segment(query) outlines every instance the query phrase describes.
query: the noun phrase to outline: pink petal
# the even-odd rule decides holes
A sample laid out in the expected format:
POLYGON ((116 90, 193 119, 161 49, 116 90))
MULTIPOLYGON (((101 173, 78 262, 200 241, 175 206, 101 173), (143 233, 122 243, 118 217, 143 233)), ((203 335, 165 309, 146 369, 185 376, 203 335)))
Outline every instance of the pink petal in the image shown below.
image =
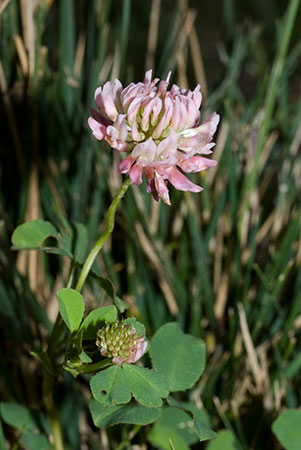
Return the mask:
POLYGON ((152 77, 152 69, 148 70, 145 74, 144 83, 145 84, 147 85, 151 83, 152 77))
POLYGON ((171 76, 172 72, 173 71, 169 71, 167 76, 166 81, 167 82, 169 83, 170 81, 171 76))
POLYGON ((160 201, 160 197, 159 196, 156 188, 154 179, 149 179, 147 183, 146 190, 147 192, 152 194, 154 199, 159 202, 160 201))
POLYGON ((106 127, 103 125, 99 123, 94 119, 91 117, 89 117, 88 122, 88 124, 92 131, 92 133, 95 137, 96 139, 101 140, 103 139, 106 134, 106 127))
POLYGON ((164 129, 168 127, 170 123, 170 121, 173 115, 173 103, 170 98, 166 97, 164 103, 164 107, 165 111, 162 117, 157 126, 153 132, 153 138, 156 139, 160 137, 163 130, 164 129))
POLYGON ((198 126, 194 128, 191 128, 186 130, 181 133, 182 137, 192 137, 198 134, 206 134, 211 136, 212 137, 216 130, 217 126, 219 122, 219 115, 215 113, 212 113, 204 122, 198 126))
POLYGON ((117 79, 116 79, 112 82, 111 83, 111 87, 112 95, 114 102, 116 106, 120 106, 121 105, 120 100, 120 95, 123 89, 121 82, 117 79))
POLYGON ((147 347, 147 341, 144 340, 144 338, 140 338, 134 349, 131 353, 131 354, 132 355, 125 359, 125 362, 129 364, 134 363, 140 359, 143 355, 144 354, 147 347))
POLYGON ((216 144, 213 142, 211 142, 205 145, 206 146, 201 145, 196 147, 194 153, 195 155, 196 153, 208 155, 212 153, 211 147, 212 149, 216 144))
POLYGON ((176 130, 178 127, 180 120, 181 116, 180 115, 180 102, 178 97, 176 97, 174 102, 173 109, 173 113, 170 125, 172 128, 176 130))
POLYGON ((134 162, 134 160, 129 156, 128 156, 119 163, 118 168, 119 172, 124 174, 128 173, 128 172, 132 166, 134 162))
POLYGON ((114 357, 112 360, 112 363, 116 365, 121 366, 123 363, 124 362, 121 356, 116 356, 118 357, 114 357))
POLYGON ((140 143, 136 145, 131 154, 131 156, 135 159, 136 159, 139 164, 140 165, 145 167, 152 163, 155 157, 156 153, 157 147, 152 138, 150 138, 146 141, 140 143))
POLYGON ((98 122, 103 125, 107 127, 107 126, 112 125, 112 121, 103 116, 99 111, 94 109, 95 108, 90 108, 90 111, 93 118, 98 122))
POLYGON ((116 118, 118 114, 118 112, 114 103, 113 99, 111 95, 107 95, 106 97, 103 97, 103 102, 104 110, 106 114, 110 119, 114 121, 116 118))
POLYGON ((142 166, 135 164, 131 169, 129 175, 131 180, 133 184, 138 185, 140 185, 142 182, 142 173, 143 169, 142 166))
POLYGON ((217 163, 217 161, 197 156, 192 156, 194 157, 189 158, 184 161, 180 163, 178 163, 178 165, 185 173, 197 172, 201 171, 209 167, 214 167, 217 163))
POLYGON ((179 139, 179 148, 182 149, 190 148, 195 147, 201 143, 202 142, 204 146, 204 144, 210 141, 211 137, 209 134, 205 135, 200 133, 191 137, 184 137, 179 139))
POLYGON ((127 115, 128 121, 131 122, 134 118, 139 110, 141 103, 144 99, 145 98, 141 95, 139 96, 137 96, 130 104, 128 108, 127 115))
POLYGON ((167 165, 172 165, 176 164, 177 160, 176 153, 177 153, 177 149, 178 135, 174 130, 171 130, 171 132, 169 136, 161 141, 157 147, 156 156, 156 163, 154 163, 155 166, 160 165, 169 164, 167 165))
POLYGON ((111 125, 107 127, 107 137, 108 137, 113 141, 117 140, 119 137, 119 130, 118 130, 112 125, 111 125))
POLYGON ((183 191, 199 192, 203 190, 203 188, 193 183, 189 180, 179 171, 176 168, 173 167, 166 169, 166 174, 167 172, 169 182, 177 189, 183 191))
POLYGON ((146 166, 144 169, 144 173, 148 181, 149 180, 150 180, 154 178, 154 168, 152 167, 146 166))
POLYGON ((187 120, 188 114, 187 109, 184 103, 182 102, 180 102, 180 120, 178 125, 178 129, 181 130, 184 128, 187 120))
POLYGON ((165 81, 164 80, 160 81, 158 88, 158 91, 159 93, 162 97, 165 96, 170 79, 171 75, 171 73, 173 72, 169 71, 168 75, 165 81))
POLYGON ((102 91, 102 87, 98 87, 95 91, 94 98, 96 104, 98 108, 101 112, 104 112, 103 102, 102 91))
POLYGON ((202 100, 202 95, 200 91, 200 85, 198 84, 194 90, 192 94, 192 98, 195 104, 197 111, 200 108, 202 100))
POLYGON ((171 204, 169 196, 169 192, 165 182, 163 178, 155 171, 155 177, 154 179, 156 190, 160 198, 168 205, 170 205, 171 204))
POLYGON ((126 115, 124 114, 119 114, 116 119, 114 123, 114 127, 119 130, 119 137, 120 141, 125 142, 127 138, 128 134, 126 123, 126 115))
POLYGON ((188 112, 186 125, 186 129, 190 127, 195 123, 196 119, 199 119, 199 112, 193 100, 188 100, 187 112, 188 112))
POLYGON ((136 84, 132 83, 122 91, 120 95, 120 98, 124 111, 127 111, 128 107, 131 102, 136 96, 138 93, 140 88, 136 84))
POLYGON ((131 134, 133 140, 136 141, 140 141, 141 139, 140 140, 140 135, 137 127, 135 117, 133 119, 131 134))
POLYGON ((120 140, 112 140, 107 137, 106 136, 106 141, 108 142, 110 146, 120 152, 128 151, 130 150, 130 146, 129 144, 125 142, 121 142, 120 140))

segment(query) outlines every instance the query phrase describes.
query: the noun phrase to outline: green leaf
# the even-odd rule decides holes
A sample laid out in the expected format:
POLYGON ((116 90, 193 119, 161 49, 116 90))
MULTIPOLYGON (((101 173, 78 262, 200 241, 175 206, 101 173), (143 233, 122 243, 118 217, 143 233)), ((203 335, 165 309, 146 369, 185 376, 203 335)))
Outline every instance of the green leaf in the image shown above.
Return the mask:
POLYGON ((87 353, 83 351, 81 351, 81 353, 79 355, 80 360, 84 363, 91 363, 93 361, 87 353))
POLYGON ((119 311, 122 313, 127 309, 131 306, 130 305, 119 297, 120 296, 115 295, 114 298, 114 302, 119 311))
POLYGON ((156 434, 158 427, 167 427, 174 430, 184 441, 187 444, 193 444, 199 441, 195 431, 193 427, 193 422, 191 418, 188 414, 184 411, 180 409, 172 407, 163 407, 161 417, 156 422, 153 427, 153 430, 156 434))
POLYGON ((75 223, 74 226, 74 235, 75 239, 74 256, 75 261, 82 263, 84 262, 85 257, 88 244, 88 238, 87 229, 83 224, 79 223, 75 223))
POLYGON ((124 321, 126 323, 130 323, 136 330, 138 335, 139 334, 145 336, 145 326, 141 323, 137 321, 135 317, 130 317, 132 318, 129 318, 124 321))
POLYGON ((181 405, 184 409, 184 410, 191 418, 195 417, 200 421, 207 427, 209 428, 210 426, 210 417, 208 413, 207 413, 205 409, 201 409, 197 407, 194 403, 190 402, 182 402, 181 405))
POLYGON ((38 219, 31 221, 27 222, 17 227, 14 232, 12 236, 13 250, 30 249, 35 249, 40 247, 45 239, 49 237, 58 237, 58 233, 54 226, 50 222, 38 219))
POLYGON ((200 441, 204 441, 212 439, 216 437, 216 433, 205 425, 196 417, 194 417, 193 424, 195 430, 198 436, 199 440, 200 441))
POLYGON ((44 367, 51 376, 55 377, 56 375, 56 373, 54 369, 50 358, 47 352, 41 351, 30 351, 30 354, 35 357, 39 359, 42 363, 44 367))
POLYGON ((129 387, 126 375, 124 371, 121 367, 114 365, 107 369, 100 372, 96 375, 91 378, 90 383, 91 388, 93 396, 99 403, 108 405, 109 404, 121 404, 128 403, 131 399, 131 391, 129 387))
POLYGON ((126 423, 138 425, 146 425, 152 423, 160 417, 161 412, 161 408, 148 408, 144 406, 133 403, 126 405, 119 405, 111 406, 107 408, 94 399, 91 399, 90 404, 90 409, 95 426, 102 428, 104 428, 121 423, 126 423))
POLYGON ((7 447, 5 438, 2 425, 2 421, 0 419, 0 449, 6 450, 9 447, 7 447))
POLYGON ((115 290, 112 281, 108 278, 101 276, 97 274, 94 271, 90 271, 90 275, 96 280, 109 296, 113 299, 116 306, 121 313, 125 312, 124 311, 130 307, 130 305, 121 299, 115 294, 115 290))
POLYGON ((209 444, 208 449, 209 450, 240 450, 241 447, 237 444, 236 438, 233 432, 229 430, 222 430, 217 433, 217 437, 209 444))
POLYGON ((98 402, 107 405, 111 403, 120 404, 130 402, 132 394, 138 402, 147 407, 157 407, 162 405, 162 399, 168 395, 168 388, 166 378, 152 370, 128 364, 124 364, 122 367, 114 366, 102 371, 90 379, 90 383, 93 396, 98 402))
POLYGON ((168 386, 166 378, 153 370, 148 369, 133 365, 128 364, 124 364, 123 369, 126 374, 129 386, 136 400, 140 403, 145 406, 152 407, 157 407, 162 405, 162 398, 165 398, 168 394, 168 386))
POLYGON ((22 431, 32 430, 35 431, 39 431, 39 427, 35 418, 33 412, 27 409, 23 406, 19 404, 12 402, 5 403, 0 403, 0 409, 1 417, 5 423, 22 431))
POLYGON ((172 448, 175 450, 189 450, 189 447, 182 436, 174 427, 165 425, 159 425, 155 424, 148 435, 148 441, 154 446, 160 449, 169 450, 172 448), (170 446, 172 442, 173 447, 170 446))
POLYGON ((84 312, 84 303, 82 295, 76 290, 67 288, 63 288, 57 292, 57 296, 59 304, 60 313, 66 325, 69 329, 71 333, 77 331, 80 325, 84 312))
POLYGON ((203 341, 194 337, 183 333, 177 323, 170 323, 161 327, 156 333, 152 340, 150 348, 150 355, 155 369, 162 374, 165 375, 169 382, 170 391, 178 391, 187 389, 193 386, 202 374, 205 366, 205 345, 203 341))
POLYGON ((90 312, 83 322, 80 328, 80 331, 84 331, 83 339, 96 339, 96 334, 99 329, 103 326, 103 322, 112 322, 116 321, 117 317, 117 311, 115 306, 111 305, 110 306, 97 308, 90 312))
POLYGON ((56 248, 49 250, 50 253, 62 254, 66 254, 79 264, 83 263, 86 253, 88 242, 87 229, 83 224, 75 222, 76 223, 66 223, 62 229, 58 239, 61 248, 58 249, 56 248))
MULTIPOLYGON (((156 422, 152 428, 163 427, 167 427, 174 430, 178 435, 182 437, 186 444, 194 444, 200 441, 213 438, 217 435, 207 427, 207 416, 204 417, 204 410, 199 410, 193 405, 197 415, 202 417, 205 421, 206 425, 202 423, 202 434, 200 437, 200 433, 199 418, 195 414, 191 414, 193 418, 190 416, 190 412, 185 411, 184 409, 180 409, 177 407, 163 407, 161 416, 156 422), (194 421, 197 420, 197 423, 194 421)), ((190 407, 192 405, 188 404, 186 405, 190 407)))
POLYGON ((272 430, 282 445, 286 450, 299 450, 301 441, 301 409, 288 409, 281 414, 272 425, 272 430))
POLYGON ((181 403, 177 402, 172 396, 168 396, 167 403, 172 406, 163 410, 159 424, 171 426, 175 428, 175 430, 181 434, 188 444, 192 444, 201 441, 211 439, 216 437, 216 433, 208 427, 210 426, 209 418, 205 410, 202 410, 198 408, 193 404, 189 402, 181 403))
POLYGON ((53 449, 53 447, 50 443, 46 437, 47 436, 35 434, 31 432, 26 432, 21 434, 21 440, 22 444, 26 450, 48 450, 53 449))

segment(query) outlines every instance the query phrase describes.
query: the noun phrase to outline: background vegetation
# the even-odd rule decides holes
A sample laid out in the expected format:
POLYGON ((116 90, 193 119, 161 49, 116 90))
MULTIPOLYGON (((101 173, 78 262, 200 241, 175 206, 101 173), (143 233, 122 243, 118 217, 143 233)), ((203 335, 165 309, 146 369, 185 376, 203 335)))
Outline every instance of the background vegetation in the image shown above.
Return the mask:
MULTIPOLYGON (((57 312, 56 291, 65 285, 69 266, 65 258, 34 252, 10 252, 10 237, 17 224, 40 217, 58 226, 77 229, 74 224, 81 223, 87 228, 89 247, 100 234, 112 195, 122 183, 117 169, 118 155, 92 137, 86 124, 95 88, 109 79, 119 77, 124 84, 143 79, 145 69, 153 68, 156 76, 163 78, 172 69, 174 83, 192 88, 200 82, 203 94, 202 118, 217 110, 221 118, 214 155, 219 165, 195 177, 206 189, 199 195, 172 191, 172 206, 154 203, 143 187, 129 189, 118 214, 118 221, 113 238, 97 261, 99 271, 112 279, 118 295, 131 304, 130 312, 146 325, 148 337, 167 321, 178 321, 184 331, 203 338, 207 345, 207 368, 198 385, 182 399, 192 401, 201 408, 215 431, 229 429, 227 434, 219 434, 222 444, 210 443, 211 449, 224 449, 228 438, 239 449, 281 448, 271 429, 272 423, 284 408, 295 408, 300 404, 301 252, 300 230, 301 130, 300 68, 300 8, 297 16, 298 1, 213 1, 61 0, 3 0, 0 6, 0 37, 1 140, 0 241, 1 369, 0 392, 2 401, 14 401, 34 409, 41 409, 41 366, 29 351, 43 347, 57 312)), ((57 400, 66 443, 73 449, 113 448, 130 434, 129 426, 100 431, 93 426, 87 406, 87 379, 63 376, 57 391, 57 400)), ((97 282, 89 282, 83 294, 91 306, 107 304, 108 299, 97 282)), ((0 436, 4 446, 3 432, 14 448, 33 448, 10 426, 4 423, 0 436)), ((146 449, 147 430, 136 435, 132 442, 146 449)), ((153 448, 150 436, 147 448, 153 448)))

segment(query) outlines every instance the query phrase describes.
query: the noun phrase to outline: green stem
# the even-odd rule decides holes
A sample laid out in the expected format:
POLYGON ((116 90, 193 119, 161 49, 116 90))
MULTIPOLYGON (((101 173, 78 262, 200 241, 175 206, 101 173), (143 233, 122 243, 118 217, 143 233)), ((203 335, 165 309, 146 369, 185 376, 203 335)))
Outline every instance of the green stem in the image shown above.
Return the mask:
POLYGON ((90 270, 97 255, 107 240, 110 236, 114 228, 115 222, 115 216, 117 208, 121 200, 125 194, 131 183, 131 180, 127 177, 116 194, 109 208, 107 216, 107 223, 105 231, 98 240, 97 240, 89 254, 84 264, 75 288, 76 290, 80 292, 88 275, 90 270))
POLYGON ((52 376, 45 370, 44 372, 43 387, 43 397, 44 403, 46 407, 48 416, 50 423, 52 432, 54 447, 55 450, 64 450, 62 435, 61 430, 60 423, 56 407, 53 401, 53 390, 54 386, 55 378, 52 376))
POLYGON ((64 447, 62 437, 60 424, 56 407, 53 404, 53 406, 49 412, 48 415, 50 421, 52 432, 54 447, 55 450, 64 450, 64 447))
MULTIPOLYGON (((112 363, 111 358, 106 358, 105 360, 99 361, 95 363, 87 364, 81 366, 75 367, 74 367, 78 372, 82 374, 86 373, 90 373, 100 371, 98 370, 103 369, 112 365, 112 363)), ((72 366, 69 367, 72 368, 72 366)))
POLYGON ((131 441, 140 430, 142 426, 143 425, 136 425, 133 429, 129 435, 129 437, 125 439, 120 443, 116 449, 117 450, 121 450, 123 449, 129 445, 131 441))

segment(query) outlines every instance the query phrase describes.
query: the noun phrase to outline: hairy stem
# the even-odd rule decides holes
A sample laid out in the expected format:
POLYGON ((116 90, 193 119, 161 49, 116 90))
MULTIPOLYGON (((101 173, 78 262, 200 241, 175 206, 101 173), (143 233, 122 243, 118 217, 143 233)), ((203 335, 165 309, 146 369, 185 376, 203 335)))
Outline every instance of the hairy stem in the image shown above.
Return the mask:
POLYGON ((116 194, 109 208, 107 216, 107 223, 105 231, 96 242, 93 247, 88 256, 84 264, 75 288, 77 291, 81 291, 81 290, 96 257, 99 252, 107 240, 110 236, 114 228, 115 222, 115 216, 117 208, 120 202, 131 183, 131 180, 127 177, 116 194))

